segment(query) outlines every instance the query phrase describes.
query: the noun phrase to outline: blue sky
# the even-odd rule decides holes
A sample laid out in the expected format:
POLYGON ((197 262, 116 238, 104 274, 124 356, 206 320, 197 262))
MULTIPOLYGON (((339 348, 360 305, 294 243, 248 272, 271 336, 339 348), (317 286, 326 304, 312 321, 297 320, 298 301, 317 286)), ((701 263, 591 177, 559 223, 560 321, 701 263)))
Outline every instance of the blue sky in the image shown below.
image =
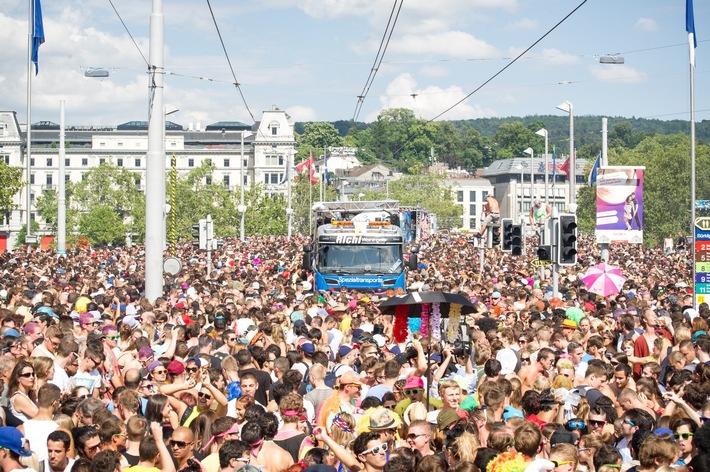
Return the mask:
MULTIPOLYGON (((560 113, 554 106, 566 100, 573 103, 575 114, 674 119, 689 119, 688 54, 684 0, 590 0, 521 59, 441 119, 517 116, 560 113), (619 53, 625 58, 625 65, 600 65, 598 56, 619 53)), ((249 106, 257 119, 273 105, 285 110, 297 121, 350 119, 373 62, 394 1, 385 0, 210 0, 231 60, 249 106)), ((374 121, 381 110, 393 107, 409 107, 419 116, 429 120, 474 90, 575 8, 583 0, 405 0, 386 55, 358 117, 362 121, 374 121)), ((147 120, 148 96, 146 64, 107 0, 43 0, 46 42, 40 49, 40 73, 33 81, 33 121, 46 120, 58 122, 59 99, 66 99, 68 125, 114 125, 131 120, 147 120), (86 68, 107 68, 111 73, 108 79, 84 78, 86 68)), ((165 0, 165 102, 181 110, 170 119, 186 126, 192 121, 204 125, 223 120, 252 121, 234 86, 205 0, 165 0)), ((0 18, 0 110, 16 110, 22 123, 26 120, 27 0, 4 0, 0 18)), ((710 1, 694 1, 698 47, 696 53, 696 119, 710 119, 710 1)), ((147 59, 151 2, 147 0, 113 0, 115 6, 147 59)))

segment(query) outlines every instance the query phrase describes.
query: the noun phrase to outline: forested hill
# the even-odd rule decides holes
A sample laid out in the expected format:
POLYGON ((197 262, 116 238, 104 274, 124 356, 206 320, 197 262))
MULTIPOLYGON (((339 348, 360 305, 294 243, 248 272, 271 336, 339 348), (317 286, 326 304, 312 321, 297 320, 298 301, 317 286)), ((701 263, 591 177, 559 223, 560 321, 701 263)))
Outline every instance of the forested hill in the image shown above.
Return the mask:
MULTIPOLYGON (((563 115, 536 115, 523 117, 483 118, 464 120, 454 120, 450 122, 458 128, 468 126, 472 127, 484 136, 493 137, 502 123, 520 122, 527 127, 531 125, 538 124, 547 128, 551 136, 563 136, 569 133, 569 118, 563 115)), ((680 119, 670 120, 648 119, 644 118, 608 117, 608 128, 610 132, 615 126, 624 123, 630 126, 630 131, 639 138, 646 135, 660 134, 689 133, 690 129, 689 121, 680 119)), ((578 147, 588 144, 590 140, 598 142, 601 130, 601 116, 575 116, 575 138, 578 147)), ((710 144, 710 119, 697 122, 696 131, 697 140, 701 143, 710 144)), ((339 120, 332 123, 342 137, 346 136, 354 124, 347 120, 339 120)), ((356 122, 353 126, 358 130, 363 130, 369 127, 370 123, 356 122)), ((299 134, 303 133, 305 122, 296 122, 295 131, 299 134)))

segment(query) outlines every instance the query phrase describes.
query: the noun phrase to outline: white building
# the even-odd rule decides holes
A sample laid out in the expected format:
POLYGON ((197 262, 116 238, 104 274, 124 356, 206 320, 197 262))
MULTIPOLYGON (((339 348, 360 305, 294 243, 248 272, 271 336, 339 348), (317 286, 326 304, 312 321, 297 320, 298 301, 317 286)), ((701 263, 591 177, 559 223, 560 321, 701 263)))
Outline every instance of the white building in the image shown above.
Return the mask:
MULTIPOLYGON (((190 124, 187 131, 178 125, 167 123, 165 140, 166 169, 171 169, 171 156, 175 153, 177 171, 185 173, 207 161, 211 161, 216 168, 209 179, 222 182, 232 190, 239 190, 242 181, 247 188, 254 182, 266 184, 268 193, 285 193, 289 163, 291 167, 295 148, 293 124, 287 120, 286 111, 274 109, 263 112, 261 121, 253 125, 236 122, 220 122, 206 127, 204 131, 190 124)), ((145 191, 145 171, 148 140, 147 122, 131 122, 115 127, 67 127, 65 135, 65 180, 80 183, 85 172, 105 162, 110 162, 135 173, 136 185, 141 191, 145 191)), ((26 221, 26 191, 30 192, 32 203, 47 189, 55 190, 59 179, 58 162, 59 126, 48 122, 41 122, 32 126, 31 173, 23 178, 30 183, 16 196, 16 209, 4 215, 0 221, 0 252, 13 247, 17 234, 26 221)), ((26 127, 19 124, 15 111, 0 111, 0 156, 8 165, 26 168, 25 151, 26 127)), ((40 223, 40 235, 47 231, 32 205, 31 217, 40 223)))
POLYGON ((495 191, 488 179, 478 178, 445 179, 445 185, 451 187, 454 199, 454 203, 462 206, 462 221, 460 227, 464 229, 474 230, 480 226, 480 217, 483 211, 483 205, 487 196, 495 191))

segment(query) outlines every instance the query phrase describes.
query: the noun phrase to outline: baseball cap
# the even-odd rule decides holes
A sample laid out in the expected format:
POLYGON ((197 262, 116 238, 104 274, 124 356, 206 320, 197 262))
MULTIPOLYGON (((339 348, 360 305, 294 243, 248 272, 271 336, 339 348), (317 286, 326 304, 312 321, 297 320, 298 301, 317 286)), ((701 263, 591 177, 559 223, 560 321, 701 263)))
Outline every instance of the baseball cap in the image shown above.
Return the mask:
POLYGON ((53 311, 52 307, 47 306, 43 306, 43 307, 38 308, 36 312, 38 314, 45 314, 52 317, 56 318, 60 317, 53 311))
POLYGON ((312 356, 315 352, 315 348, 312 342, 304 342, 304 343, 300 345, 300 348, 303 353, 307 356, 312 356))
POLYGON ((491 298, 493 298, 497 299, 501 298, 501 296, 500 292, 496 291, 495 291, 491 294, 491 298))
POLYGON ((563 428, 559 428, 553 433, 550 439, 550 445, 553 446, 557 444, 566 443, 574 445, 578 438, 574 433, 563 428))
POLYGON ((343 345, 342 347, 341 345, 338 351, 338 354, 341 358, 346 356, 352 351, 352 347, 349 345, 343 345))
POLYGON ((420 377, 409 377, 406 382, 404 388, 405 389, 419 388, 423 388, 424 384, 422 378, 420 377))
POLYGON ((151 372, 156 368, 163 365, 162 364, 160 361, 155 360, 149 364, 148 369, 147 367, 148 372, 151 372))
POLYGON ((167 370, 169 374, 174 375, 179 375, 183 373, 185 369, 184 365, 179 361, 177 360, 172 360, 168 365, 167 370))
POLYGON ((18 338, 20 337, 20 333, 15 329, 14 328, 10 328, 3 333, 3 337, 9 337, 18 338))
POLYGON ((28 457, 32 455, 31 451, 30 451, 24 447, 24 437, 15 427, 0 427, 0 448, 8 449, 22 457, 28 457))
POLYGON ((457 422, 460 418, 454 409, 446 407, 441 410, 437 416, 436 420, 438 426, 440 430, 443 430, 453 423, 457 422))

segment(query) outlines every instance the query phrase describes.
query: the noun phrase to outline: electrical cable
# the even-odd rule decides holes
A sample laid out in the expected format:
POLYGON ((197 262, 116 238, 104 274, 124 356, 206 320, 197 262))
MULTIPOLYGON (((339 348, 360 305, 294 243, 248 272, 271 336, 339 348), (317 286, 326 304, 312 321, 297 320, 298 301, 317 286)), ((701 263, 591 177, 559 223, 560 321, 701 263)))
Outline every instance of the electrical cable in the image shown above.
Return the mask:
POLYGON ((136 48, 146 64, 146 65, 150 67, 149 63, 145 56, 140 49, 130 31, 120 15, 117 10, 112 1, 113 0, 108 0, 114 11, 118 17, 120 21, 136 48))
POLYGON ((362 91, 357 100, 353 117, 351 121, 355 122, 359 116, 361 110, 365 99, 369 93, 370 88, 380 67, 389 44, 401 10, 404 0, 399 0, 399 6, 397 9, 397 0, 395 0, 382 38, 374 62, 362 91))
MULTIPOLYGON (((419 127, 420 130, 424 130, 426 125, 434 121, 447 113, 462 103, 495 79, 532 49, 555 30, 570 17, 580 9, 589 0, 584 0, 529 46, 489 78, 471 92, 437 115, 425 122, 423 126, 419 127)), ((421 131, 410 135, 392 155, 397 155, 404 147, 410 141, 421 131)))

